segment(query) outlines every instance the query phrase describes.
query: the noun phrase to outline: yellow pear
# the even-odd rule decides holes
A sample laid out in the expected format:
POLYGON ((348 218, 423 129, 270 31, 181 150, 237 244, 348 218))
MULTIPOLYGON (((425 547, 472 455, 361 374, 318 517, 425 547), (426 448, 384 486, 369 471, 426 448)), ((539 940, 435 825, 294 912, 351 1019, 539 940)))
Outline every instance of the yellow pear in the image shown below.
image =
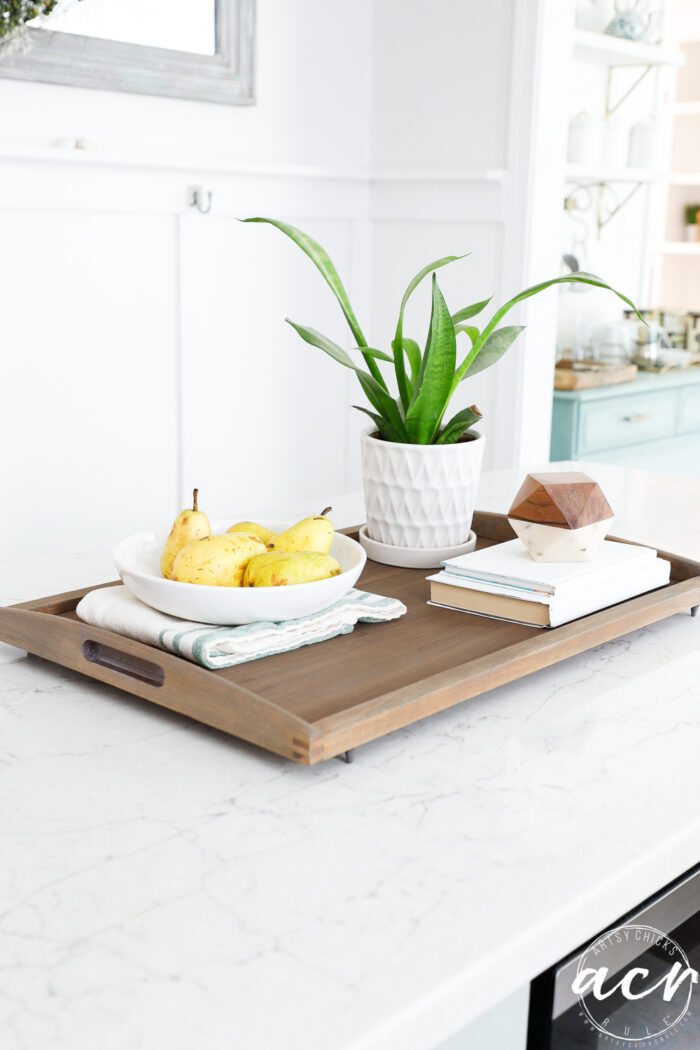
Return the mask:
POLYGON ((243 587, 284 586, 311 582, 328 578, 340 574, 342 570, 338 562, 331 555, 314 551, 304 552, 269 552, 255 555, 248 563, 243 580, 243 587))
POLYGON ((211 527, 207 516, 202 512, 198 510, 198 490, 196 487, 193 491, 193 510, 187 509, 180 512, 174 522, 162 553, 161 564, 162 575, 168 579, 172 579, 173 565, 177 555, 183 547, 192 542, 211 535, 211 527))
POLYGON ((332 508, 328 507, 318 516, 306 518, 280 533, 273 536, 267 543, 268 550, 292 553, 303 552, 321 552, 327 554, 330 549, 335 531, 332 523, 326 515, 332 508))
POLYGON ((189 544, 178 553, 173 566, 173 580, 180 582, 214 586, 241 586, 246 566, 254 556, 265 551, 265 546, 259 538, 251 534, 230 532, 223 535, 216 535, 197 540, 189 544))
POLYGON ((258 537, 263 543, 267 544, 274 536, 274 531, 258 523, 249 521, 243 521, 235 524, 226 531, 231 532, 239 532, 250 533, 258 537))

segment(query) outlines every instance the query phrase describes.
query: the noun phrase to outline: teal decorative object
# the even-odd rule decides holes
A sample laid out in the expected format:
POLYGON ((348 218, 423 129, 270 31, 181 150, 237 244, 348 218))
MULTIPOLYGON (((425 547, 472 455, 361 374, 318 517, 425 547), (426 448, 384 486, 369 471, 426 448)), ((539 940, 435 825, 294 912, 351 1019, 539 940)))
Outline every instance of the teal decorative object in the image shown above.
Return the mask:
POLYGON ((633 41, 642 41, 649 27, 650 21, 644 14, 648 5, 646 0, 623 0, 623 4, 616 0, 615 7, 616 13, 604 33, 612 36, 633 41))

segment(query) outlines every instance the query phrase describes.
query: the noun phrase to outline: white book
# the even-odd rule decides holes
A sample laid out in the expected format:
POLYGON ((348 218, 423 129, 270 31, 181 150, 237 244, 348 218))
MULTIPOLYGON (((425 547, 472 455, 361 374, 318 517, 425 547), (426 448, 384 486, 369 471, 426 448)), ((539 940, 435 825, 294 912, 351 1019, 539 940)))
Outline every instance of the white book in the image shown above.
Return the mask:
POLYGON ((439 573, 428 578, 431 583, 431 604, 496 618, 520 622, 540 627, 555 627, 619 603, 668 584, 670 576, 670 562, 655 556, 647 565, 628 567, 626 572, 609 577, 599 577, 585 586, 556 595, 507 588, 496 590, 487 585, 472 585, 466 580, 445 580, 447 573, 439 573))
POLYGON ((554 595, 573 591, 589 580, 608 578, 612 573, 641 568, 652 563, 656 557, 656 551, 651 548, 609 540, 604 541, 596 558, 589 562, 567 562, 551 563, 534 561, 518 538, 466 554, 442 563, 447 573, 474 581, 481 581, 527 591, 554 595))

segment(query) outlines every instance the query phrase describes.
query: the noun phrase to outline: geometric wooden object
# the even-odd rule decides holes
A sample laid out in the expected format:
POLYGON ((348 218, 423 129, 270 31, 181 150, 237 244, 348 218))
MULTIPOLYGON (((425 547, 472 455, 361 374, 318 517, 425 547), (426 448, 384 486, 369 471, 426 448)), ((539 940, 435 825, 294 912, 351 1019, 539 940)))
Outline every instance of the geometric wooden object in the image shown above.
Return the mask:
POLYGON ((528 474, 513 502, 507 517, 567 529, 578 529, 613 517, 613 512, 597 482, 584 473, 572 471, 528 474))
POLYGON ((508 515, 510 523, 534 560, 545 562, 579 562, 593 560, 613 520, 613 512, 597 482, 585 474, 573 471, 529 474, 516 495, 508 515))
MULTIPOLYGON (((666 554, 671 563, 671 581, 666 586, 548 631, 529 626, 429 606, 425 571, 387 567, 368 560, 357 587, 404 601, 408 614, 386 624, 359 624, 350 635, 214 672, 175 655, 79 621, 74 610, 85 590, 0 608, 0 640, 111 686, 116 692, 94 691, 90 703, 119 703, 120 692, 141 698, 146 716, 148 704, 159 705, 302 764, 316 764, 545 667, 657 621, 700 605, 700 564, 666 554)), ((514 538, 504 515, 475 512, 473 523, 480 547, 514 538)), ((63 710, 63 733, 71 735, 76 717, 57 693, 56 708, 63 710)), ((231 741, 231 756, 234 761, 237 744, 231 741)), ((425 742, 417 737, 414 746, 421 747, 425 742)))

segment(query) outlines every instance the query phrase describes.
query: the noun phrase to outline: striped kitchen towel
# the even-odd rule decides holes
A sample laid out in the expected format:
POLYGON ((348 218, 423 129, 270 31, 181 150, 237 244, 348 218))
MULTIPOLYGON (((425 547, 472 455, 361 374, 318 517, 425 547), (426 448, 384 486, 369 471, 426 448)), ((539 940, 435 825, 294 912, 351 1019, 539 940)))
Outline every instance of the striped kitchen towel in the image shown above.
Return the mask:
POLYGON ((379 623, 396 619, 406 613, 406 608, 401 601, 353 589, 334 605, 317 613, 297 619, 279 622, 266 621, 234 627, 218 627, 182 620, 151 608, 132 595, 123 585, 92 590, 78 604, 76 612, 83 621, 176 654, 210 669, 226 668, 279 653, 285 652, 351 632, 357 623, 379 623))

